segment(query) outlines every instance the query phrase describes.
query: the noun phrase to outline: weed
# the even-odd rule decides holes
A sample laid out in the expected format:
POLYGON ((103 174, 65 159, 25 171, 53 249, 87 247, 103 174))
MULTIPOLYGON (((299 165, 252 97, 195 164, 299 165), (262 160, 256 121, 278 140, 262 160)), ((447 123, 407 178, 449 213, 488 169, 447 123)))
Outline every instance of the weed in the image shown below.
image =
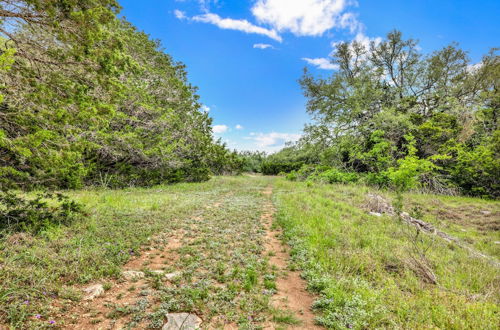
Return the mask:
POLYGON ((272 310, 271 311, 272 317, 272 321, 276 323, 278 323, 290 325, 297 325, 301 323, 299 319, 297 319, 295 315, 289 311, 286 310, 274 309, 272 310))

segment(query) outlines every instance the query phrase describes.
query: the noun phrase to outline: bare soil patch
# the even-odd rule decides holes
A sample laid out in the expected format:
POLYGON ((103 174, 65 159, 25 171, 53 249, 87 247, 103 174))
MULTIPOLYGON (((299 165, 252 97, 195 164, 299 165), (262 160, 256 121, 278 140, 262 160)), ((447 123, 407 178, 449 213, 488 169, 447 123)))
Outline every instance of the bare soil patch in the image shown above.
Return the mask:
MULTIPOLYGON (((129 279, 122 278, 101 282, 111 286, 103 295, 92 300, 83 300, 76 302, 61 315, 57 323, 64 323, 63 329, 85 330, 90 329, 122 329, 131 321, 130 316, 126 315, 131 308, 140 308, 141 303, 146 301, 150 295, 152 278, 146 276, 129 279), (117 317, 112 317, 114 312, 117 317)), ((183 229, 167 235, 163 234, 152 239, 154 242, 151 247, 144 248, 140 255, 132 259, 123 267, 123 271, 163 271, 166 275, 178 259, 176 250, 183 245, 183 229)), ((154 306, 154 301, 149 300, 145 311, 151 311, 154 306)), ((147 328, 147 320, 142 320, 136 328, 147 328)), ((54 302, 54 306, 62 307, 60 302, 54 302)), ((82 290, 92 284, 89 284, 77 289, 82 290)))
POLYGON ((287 270, 290 257, 288 251, 288 247, 281 242, 279 238, 281 231, 272 227, 275 209, 270 199, 272 194, 272 188, 268 187, 262 192, 270 198, 265 204, 263 213, 261 219, 266 229, 266 242, 265 249, 267 254, 270 255, 270 264, 278 268, 281 275, 277 279, 277 292, 272 299, 272 305, 276 308, 288 310, 292 312, 300 322, 300 324, 289 326, 288 329, 324 329, 315 324, 315 316, 311 309, 314 300, 314 296, 306 290, 306 283, 300 276, 300 272, 287 270))

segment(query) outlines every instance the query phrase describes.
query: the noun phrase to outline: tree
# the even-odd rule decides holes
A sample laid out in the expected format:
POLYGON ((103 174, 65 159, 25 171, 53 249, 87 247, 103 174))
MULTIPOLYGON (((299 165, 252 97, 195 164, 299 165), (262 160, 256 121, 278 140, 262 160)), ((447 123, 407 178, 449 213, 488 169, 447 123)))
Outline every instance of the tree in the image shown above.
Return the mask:
POLYGON ((3 84, 0 123, 0 183, 2 187, 31 188, 38 186, 54 188, 76 188, 91 184, 110 186, 147 185, 169 182, 206 180, 217 166, 224 168, 236 166, 237 158, 223 146, 214 141, 211 129, 211 119, 200 108, 197 91, 187 80, 186 68, 166 53, 159 43, 124 20, 115 18, 118 7, 114 0, 66 1, 0 1, 0 27, 3 34, 0 59, 10 70, 1 70, 0 75, 3 84))
MULTIPOLYGON (((340 68, 328 78, 316 78, 306 71, 300 82, 305 95, 308 99, 307 110, 316 122, 305 129, 305 135, 297 145, 317 149, 321 163, 351 171, 382 174, 389 169, 394 172, 404 164, 409 164, 407 135, 414 137, 416 150, 412 156, 415 164, 425 164, 426 173, 432 170, 434 178, 442 184, 458 186, 467 193, 497 195, 494 191, 498 185, 498 176, 493 168, 481 172, 488 178, 478 187, 457 178, 457 166, 470 166, 472 171, 482 166, 463 155, 472 156, 476 152, 486 155, 479 147, 492 151, 495 132, 498 131, 498 112, 499 98, 498 87, 499 57, 494 49, 478 64, 472 65, 466 53, 454 43, 428 55, 420 53, 417 40, 409 39, 405 40, 400 31, 391 31, 385 40, 363 44, 355 41, 338 45, 331 60, 340 68)), ((383 176, 390 179, 390 175, 383 176)))

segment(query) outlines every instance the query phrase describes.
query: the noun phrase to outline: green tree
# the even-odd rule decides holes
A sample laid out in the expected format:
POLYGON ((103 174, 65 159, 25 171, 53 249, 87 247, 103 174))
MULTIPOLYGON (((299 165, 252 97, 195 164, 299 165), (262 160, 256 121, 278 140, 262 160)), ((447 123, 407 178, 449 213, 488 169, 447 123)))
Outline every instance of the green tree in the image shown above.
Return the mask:
POLYGON ((439 186, 455 186, 467 193, 494 196, 498 186, 498 180, 493 163, 498 163, 498 156, 495 152, 495 133, 498 129, 498 111, 500 100, 498 89, 499 73, 499 57, 494 49, 480 63, 473 65, 465 52, 454 43, 430 54, 421 54, 417 40, 403 38, 400 31, 391 31, 385 40, 367 45, 355 41, 338 45, 330 61, 340 68, 328 78, 316 78, 306 71, 300 82, 308 101, 307 110, 314 120, 313 124, 306 126, 304 137, 295 145, 300 149, 316 151, 322 164, 336 167, 343 170, 367 173, 380 179, 401 181, 399 175, 419 178, 419 182, 407 182, 412 187, 424 185, 439 186), (473 181, 459 175, 466 167, 470 171, 477 170, 483 179, 473 181), (414 137, 414 152, 408 153, 408 136, 414 137), (481 156, 485 163, 477 162, 481 156))

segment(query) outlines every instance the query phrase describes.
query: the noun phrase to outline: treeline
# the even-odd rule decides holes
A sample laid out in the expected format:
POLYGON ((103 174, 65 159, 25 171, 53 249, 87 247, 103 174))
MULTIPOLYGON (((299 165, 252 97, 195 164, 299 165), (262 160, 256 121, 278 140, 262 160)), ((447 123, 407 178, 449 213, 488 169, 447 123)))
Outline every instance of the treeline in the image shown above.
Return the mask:
POLYGON ((315 77, 306 71, 300 82, 308 101, 307 108, 315 123, 305 127, 305 133, 300 141, 272 156, 271 162, 295 164, 299 162, 306 164, 303 169, 289 176, 293 179, 322 178, 329 182, 349 182, 361 180, 365 183, 404 190, 419 188, 445 193, 453 192, 495 198, 500 197, 500 132, 498 123, 500 102, 500 59, 497 48, 492 50, 478 63, 473 65, 465 52, 453 44, 431 54, 422 54, 417 42, 411 39, 405 40, 400 32, 392 31, 383 42, 366 45, 356 42, 338 44, 331 61, 339 67, 330 77, 315 77))
POLYGON ((0 184, 2 189, 14 188, 29 189, 35 187, 64 188, 77 188, 87 185, 101 185, 112 187, 206 180, 211 173, 226 173, 240 167, 236 154, 228 151, 224 145, 213 139, 210 118, 202 110, 195 88, 188 83, 185 67, 163 51, 159 43, 137 29, 124 19, 117 18, 120 7, 115 0, 25 1, 1 0, 0 6, 0 184))

